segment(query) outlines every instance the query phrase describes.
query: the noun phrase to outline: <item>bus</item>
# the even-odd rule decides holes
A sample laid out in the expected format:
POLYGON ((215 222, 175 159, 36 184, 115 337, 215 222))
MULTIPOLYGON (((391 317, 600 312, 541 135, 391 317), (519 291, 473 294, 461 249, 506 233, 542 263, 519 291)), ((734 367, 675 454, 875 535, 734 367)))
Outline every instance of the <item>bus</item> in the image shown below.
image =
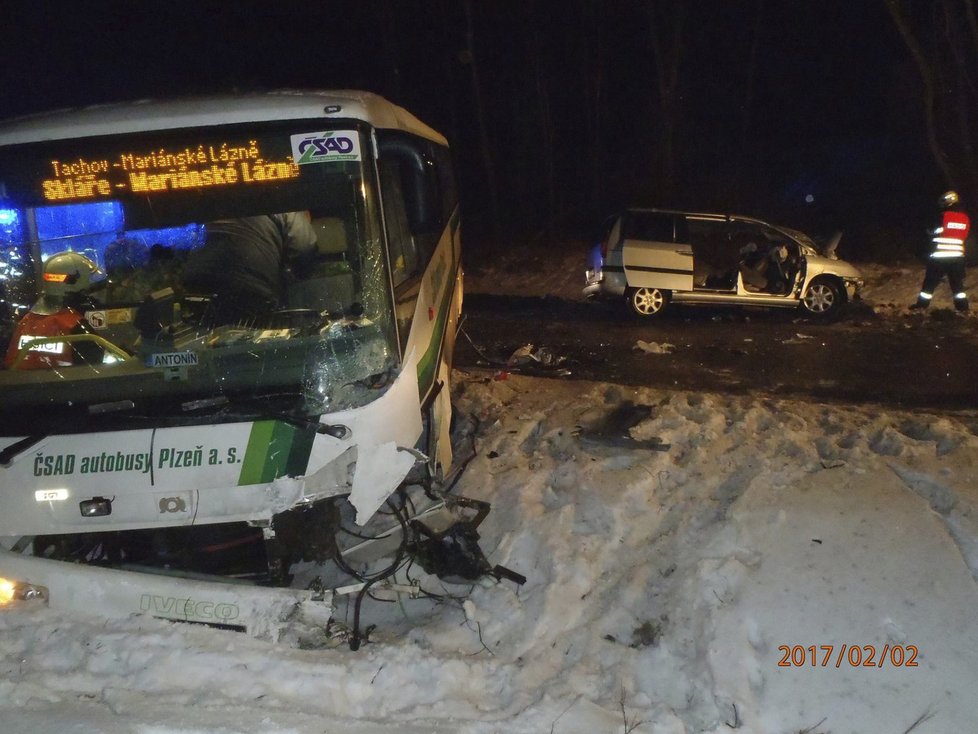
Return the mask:
POLYGON ((452 466, 450 372, 463 295, 458 198, 445 137, 383 97, 362 91, 284 92, 99 106, 17 119, 0 124, 0 343, 5 349, 0 377, 0 599, 43 597, 51 607, 72 603, 100 613, 143 612, 159 617, 227 625, 266 635, 295 608, 325 598, 291 584, 295 563, 335 558, 338 528, 364 526, 383 513, 403 528, 412 515, 395 494, 413 480, 433 499, 452 466), (217 584, 215 576, 249 583, 217 584))

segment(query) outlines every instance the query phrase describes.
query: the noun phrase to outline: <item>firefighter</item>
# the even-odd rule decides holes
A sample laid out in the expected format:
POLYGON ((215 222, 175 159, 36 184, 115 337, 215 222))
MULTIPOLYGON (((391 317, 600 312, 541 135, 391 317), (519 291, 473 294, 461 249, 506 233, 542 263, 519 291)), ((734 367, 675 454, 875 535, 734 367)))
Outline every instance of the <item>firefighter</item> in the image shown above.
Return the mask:
MULTIPOLYGON (((88 331, 83 312, 94 305, 90 294, 106 284, 106 276, 93 261, 81 254, 69 251, 56 254, 47 260, 43 268, 40 298, 18 324, 9 343, 3 364, 6 369, 14 366, 21 349, 33 339, 83 333, 88 331)), ((71 366, 75 364, 102 363, 103 350, 92 342, 48 342, 31 349, 16 366, 20 369, 39 369, 71 366)))
POLYGON ((928 259, 923 284, 917 300, 910 308, 915 309, 926 309, 930 304, 936 287, 946 275, 953 294, 954 305, 958 312, 964 313, 969 310, 967 295, 964 288, 965 264, 965 243, 970 231, 970 218, 960 207, 958 194, 954 191, 948 191, 941 196, 941 221, 933 231, 931 239, 931 249, 928 259))

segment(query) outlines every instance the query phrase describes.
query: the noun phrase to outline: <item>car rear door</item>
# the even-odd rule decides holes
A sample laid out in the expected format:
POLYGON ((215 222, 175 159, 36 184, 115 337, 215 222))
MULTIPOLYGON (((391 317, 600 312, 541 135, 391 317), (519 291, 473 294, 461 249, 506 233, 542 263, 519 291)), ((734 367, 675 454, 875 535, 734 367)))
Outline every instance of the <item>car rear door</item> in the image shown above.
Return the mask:
POLYGON ((644 287, 687 291, 693 289, 693 251, 687 237, 682 236, 685 221, 682 215, 671 213, 642 210, 629 210, 623 218, 623 264, 628 287, 644 287))

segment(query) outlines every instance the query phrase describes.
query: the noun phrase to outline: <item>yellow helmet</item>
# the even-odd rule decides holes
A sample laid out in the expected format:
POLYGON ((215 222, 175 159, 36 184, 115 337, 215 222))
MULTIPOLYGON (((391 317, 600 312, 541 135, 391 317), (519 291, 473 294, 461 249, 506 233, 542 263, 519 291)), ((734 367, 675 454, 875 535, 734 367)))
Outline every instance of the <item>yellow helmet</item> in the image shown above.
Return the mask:
POLYGON ((944 193, 941 198, 941 208, 946 209, 957 204, 959 201, 959 196, 956 191, 951 190, 944 193))
POLYGON ((52 256, 45 262, 42 277, 41 291, 44 295, 63 298, 67 295, 75 293, 83 293, 94 289, 104 284, 106 279, 106 274, 98 268, 97 264, 87 257, 79 253, 67 251, 52 256))

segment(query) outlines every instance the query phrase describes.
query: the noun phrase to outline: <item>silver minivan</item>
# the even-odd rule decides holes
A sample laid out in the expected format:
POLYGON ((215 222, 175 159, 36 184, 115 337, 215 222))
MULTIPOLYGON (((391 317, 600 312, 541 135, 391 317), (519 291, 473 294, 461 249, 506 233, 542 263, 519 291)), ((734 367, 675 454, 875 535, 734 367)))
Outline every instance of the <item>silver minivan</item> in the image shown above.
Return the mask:
POLYGON ((671 301, 676 303, 800 308, 815 317, 830 317, 856 297, 864 281, 856 267, 835 257, 833 251, 838 239, 821 253, 812 239, 801 232, 748 217, 654 209, 631 208, 612 219, 605 240, 590 253, 584 292, 586 297, 625 297, 633 312, 646 318, 659 314, 671 301))

